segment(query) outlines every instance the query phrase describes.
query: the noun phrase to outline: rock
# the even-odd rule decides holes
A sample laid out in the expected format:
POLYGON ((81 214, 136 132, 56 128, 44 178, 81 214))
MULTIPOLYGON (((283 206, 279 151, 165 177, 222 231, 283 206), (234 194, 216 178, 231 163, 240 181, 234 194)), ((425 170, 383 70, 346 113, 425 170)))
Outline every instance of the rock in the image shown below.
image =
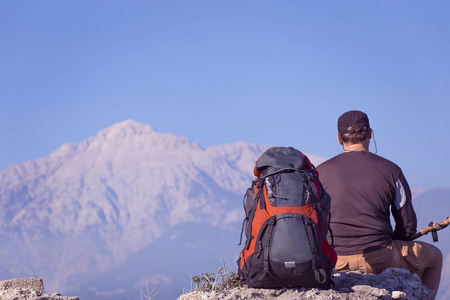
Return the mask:
POLYGON ((12 289, 16 290, 29 289, 34 290, 39 293, 42 294, 44 293, 44 287, 42 278, 17 278, 19 279, 14 279, 2 281, 0 281, 0 290, 8 290, 12 289))
POLYGON ((79 297, 65 297, 58 293, 44 294, 44 287, 42 278, 19 278, 15 279, 0 281, 0 299, 5 300, 79 300, 79 297))
POLYGON ((389 268, 378 274, 363 274, 360 272, 349 272, 347 273, 335 272, 333 280, 336 284, 332 289, 324 290, 316 288, 268 289, 258 289, 243 287, 235 288, 221 293, 215 292, 193 292, 180 296, 177 300, 198 300, 202 299, 215 300, 232 300, 255 299, 281 300, 296 299, 317 299, 354 300, 397 299, 420 300, 433 299, 433 292, 421 284, 420 278, 416 275, 412 275, 406 270, 394 268, 389 268))
POLYGON ((392 298, 395 299, 404 300, 402 299, 407 299, 407 297, 406 293, 399 291, 396 291, 392 292, 392 298))

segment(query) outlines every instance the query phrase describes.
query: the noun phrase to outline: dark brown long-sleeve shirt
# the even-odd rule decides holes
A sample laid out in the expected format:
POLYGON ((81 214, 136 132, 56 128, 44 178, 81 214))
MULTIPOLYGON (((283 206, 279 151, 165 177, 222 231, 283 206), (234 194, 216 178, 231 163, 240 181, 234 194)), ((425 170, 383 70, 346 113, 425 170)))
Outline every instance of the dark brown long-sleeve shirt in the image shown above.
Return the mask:
POLYGON ((416 231, 417 219, 412 205, 410 188, 400 168, 390 161, 372 153, 364 151, 345 152, 329 160, 318 166, 319 176, 324 188, 331 197, 331 219, 330 224, 334 237, 334 243, 338 255, 345 255, 358 254, 375 250, 388 245, 395 239, 409 240, 416 231), (390 220, 390 209, 394 218, 396 225, 393 232, 390 220))

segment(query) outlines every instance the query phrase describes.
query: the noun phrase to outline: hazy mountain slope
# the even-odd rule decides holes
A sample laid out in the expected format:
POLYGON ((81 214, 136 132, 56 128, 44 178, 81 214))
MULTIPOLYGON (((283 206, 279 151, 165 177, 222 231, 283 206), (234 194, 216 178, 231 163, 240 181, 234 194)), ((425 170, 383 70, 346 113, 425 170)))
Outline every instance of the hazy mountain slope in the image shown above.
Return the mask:
MULTIPOLYGON (((425 191, 412 200, 413 202, 417 216, 418 222, 418 227, 421 228, 426 227, 431 221, 435 222, 439 222, 450 216, 450 189, 446 188, 438 188, 425 191)), ((448 227, 438 232, 438 242, 433 242, 431 234, 422 237, 418 240, 433 244, 442 251, 444 258, 444 263, 440 287, 437 299, 450 299, 450 227, 448 227)))
POLYGON ((203 149, 185 138, 156 132, 151 126, 131 121, 126 121, 101 131, 98 135, 78 144, 66 144, 49 156, 38 160, 12 166, 0 174, 0 235, 3 240, 1 252, 2 265, 9 266, 0 270, 0 277, 7 277, 43 273, 49 287, 64 286, 66 277, 71 275, 105 271, 123 262, 131 255, 157 239, 169 227, 186 222, 203 222, 217 227, 236 220, 242 197, 242 193, 253 178, 251 172, 254 161, 265 150, 262 146, 240 143, 203 149))
POLYGON ((225 259, 227 267, 236 269, 236 261, 241 248, 238 244, 239 240, 240 224, 226 228, 220 228, 210 225, 190 223, 184 223, 171 228, 157 240, 131 256, 124 263, 100 276, 84 276, 76 279, 80 284, 80 288, 77 294, 82 299, 112 300, 131 299, 138 299, 140 287, 146 288, 147 283, 150 289, 156 284, 157 299, 175 299, 186 290, 191 288, 191 276, 199 275, 208 272, 216 272, 225 259))

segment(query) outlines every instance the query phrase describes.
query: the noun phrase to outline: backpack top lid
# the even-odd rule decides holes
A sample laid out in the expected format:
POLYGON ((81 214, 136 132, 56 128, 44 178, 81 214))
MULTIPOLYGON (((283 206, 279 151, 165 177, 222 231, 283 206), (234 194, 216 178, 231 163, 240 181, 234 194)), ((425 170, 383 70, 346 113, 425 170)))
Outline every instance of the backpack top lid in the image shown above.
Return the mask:
POLYGON ((293 169, 298 170, 311 169, 312 165, 309 160, 304 154, 297 150, 291 147, 272 147, 263 153, 260 157, 256 162, 254 170, 254 175, 259 177, 268 173, 269 172, 274 172, 283 169, 293 169))

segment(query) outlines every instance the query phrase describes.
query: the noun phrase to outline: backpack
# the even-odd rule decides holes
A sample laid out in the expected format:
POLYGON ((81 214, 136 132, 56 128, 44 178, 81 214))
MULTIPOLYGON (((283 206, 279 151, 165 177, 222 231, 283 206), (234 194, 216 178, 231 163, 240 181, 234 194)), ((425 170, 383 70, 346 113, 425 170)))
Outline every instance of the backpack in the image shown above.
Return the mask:
POLYGON ((337 260, 336 252, 326 240, 329 228, 330 197, 322 187, 318 177, 318 173, 307 157, 297 150, 291 147, 273 147, 264 152, 255 164, 254 173, 257 177, 248 189, 244 197, 245 216, 242 227, 240 245, 242 241, 242 235, 245 227, 246 242, 238 260, 238 274, 242 282, 249 287, 262 288, 307 287, 329 288, 333 282, 331 278, 333 269, 337 260))

